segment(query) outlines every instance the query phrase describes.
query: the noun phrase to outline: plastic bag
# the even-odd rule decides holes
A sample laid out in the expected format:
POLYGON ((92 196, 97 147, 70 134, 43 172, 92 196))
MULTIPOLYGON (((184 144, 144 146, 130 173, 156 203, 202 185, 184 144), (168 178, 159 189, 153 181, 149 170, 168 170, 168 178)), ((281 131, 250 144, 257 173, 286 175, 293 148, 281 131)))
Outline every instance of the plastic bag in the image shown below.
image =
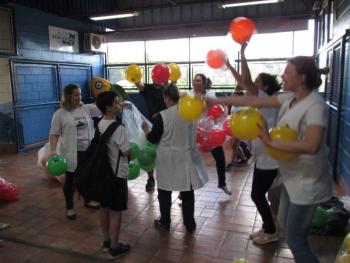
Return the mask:
POLYGON ((152 126, 151 122, 147 120, 147 118, 143 115, 141 113, 133 103, 129 101, 126 102, 129 104, 129 107, 123 109, 122 119, 122 123, 123 123, 127 131, 127 133, 131 141, 135 142, 139 145, 144 145, 146 141, 146 138, 144 133, 141 127, 143 122, 146 122, 150 128, 151 130, 152 126))
MULTIPOLYGON (((41 148, 40 148, 37 154, 37 166, 42 170, 43 170, 46 177, 50 179, 54 178, 58 181, 63 184, 64 180, 64 174, 57 176, 54 177, 47 173, 46 168, 46 164, 50 154, 50 145, 51 144, 47 143, 41 148)), ((58 145, 59 147, 59 144, 58 145)))
POLYGON ((332 197, 331 199, 319 205, 321 209, 326 211, 326 217, 323 224, 316 227, 311 227, 310 232, 314 234, 325 235, 339 231, 343 231, 347 227, 350 216, 350 212, 345 209, 343 204, 337 197, 332 197))

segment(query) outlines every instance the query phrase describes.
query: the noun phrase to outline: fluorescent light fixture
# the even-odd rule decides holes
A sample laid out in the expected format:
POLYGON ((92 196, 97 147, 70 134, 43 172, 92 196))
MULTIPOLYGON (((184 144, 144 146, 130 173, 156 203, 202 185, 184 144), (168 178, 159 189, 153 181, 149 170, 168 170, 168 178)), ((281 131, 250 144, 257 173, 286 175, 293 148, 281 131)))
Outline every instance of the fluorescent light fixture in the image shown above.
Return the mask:
POLYGON ((224 2, 223 4, 219 5, 219 7, 224 8, 228 8, 244 6, 256 5, 267 4, 271 4, 276 3, 283 2, 283 0, 263 0, 259 1, 259 0, 257 1, 246 1, 224 2))
POLYGON ((96 21, 105 20, 118 19, 131 17, 140 15, 139 14, 139 13, 135 11, 136 12, 128 12, 122 13, 110 14, 95 16, 90 17, 90 19, 96 21))
POLYGON ((105 27, 105 32, 114 32, 115 30, 114 29, 106 28, 105 27))

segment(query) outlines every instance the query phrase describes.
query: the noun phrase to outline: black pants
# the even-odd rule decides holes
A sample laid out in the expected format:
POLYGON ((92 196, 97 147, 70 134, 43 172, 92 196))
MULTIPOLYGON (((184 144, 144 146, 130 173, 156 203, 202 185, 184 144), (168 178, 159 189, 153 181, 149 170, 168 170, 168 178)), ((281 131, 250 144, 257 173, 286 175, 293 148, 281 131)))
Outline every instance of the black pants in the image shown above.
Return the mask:
POLYGON ((252 188, 251 193, 251 197, 255 204, 259 213, 260 213, 263 223, 263 228, 265 233, 272 234, 276 232, 276 228, 273 219, 272 215, 266 196, 266 194, 271 186, 278 173, 278 169, 266 170, 262 170, 255 167, 254 170, 252 188))
MULTIPOLYGON (((74 182, 75 172, 68 172, 68 170, 65 174, 65 178, 63 186, 63 191, 65 199, 66 205, 66 209, 73 209, 74 205, 73 200, 75 189, 74 182)), ((77 162, 79 163, 84 155, 85 151, 81 152, 78 152, 77 155, 77 162)), ((87 203, 92 200, 85 200, 85 203, 87 203)))
MULTIPOLYGON (((194 191, 193 189, 190 191, 184 191, 180 192, 182 201, 183 222, 185 226, 188 231, 192 231, 196 226, 194 215, 194 209, 195 211, 194 202, 195 202, 194 195, 194 191)), ((158 188, 158 198, 160 207, 160 211, 161 215, 160 222, 165 225, 170 225, 171 221, 171 204, 172 202, 171 197, 172 193, 171 191, 163 190, 158 188)))
POLYGON ((225 157, 222 145, 218 147, 214 148, 211 151, 211 153, 215 160, 216 164, 216 168, 218 176, 218 187, 222 187, 226 185, 225 166, 225 157))

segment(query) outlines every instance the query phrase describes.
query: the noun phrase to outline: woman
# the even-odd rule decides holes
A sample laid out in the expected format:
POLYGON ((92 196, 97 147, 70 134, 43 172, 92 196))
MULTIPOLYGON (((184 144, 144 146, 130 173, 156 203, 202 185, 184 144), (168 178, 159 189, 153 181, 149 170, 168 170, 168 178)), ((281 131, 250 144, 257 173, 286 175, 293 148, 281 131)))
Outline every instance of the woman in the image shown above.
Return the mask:
MULTIPOLYGON (((217 146, 211 150, 211 153, 215 160, 218 177, 218 187, 222 189, 226 194, 231 195, 231 191, 228 188, 226 184, 225 165, 225 157, 224 153, 223 148, 222 146, 217 146)), ((200 74, 196 74, 192 82, 193 90, 193 95, 198 96, 196 97, 201 97, 204 95, 208 97, 212 97, 215 98, 215 92, 211 91, 210 89, 212 84, 211 80, 204 75, 199 73, 200 74)))
POLYGON ((194 217, 194 190, 203 187, 208 180, 208 176, 196 145, 196 128, 195 124, 184 120, 178 115, 178 108, 179 92, 177 88, 174 84, 169 84, 163 88, 163 96, 167 109, 163 110, 155 117, 155 121, 151 131, 145 122, 142 127, 148 139, 151 143, 158 144, 157 151, 156 167, 158 192, 158 197, 161 216, 159 220, 155 220, 154 223, 157 228, 169 230, 171 221, 170 215, 171 205, 171 197, 172 191, 180 191, 182 199, 182 204, 183 222, 188 232, 193 232, 196 228, 196 223, 194 217))
POLYGON ((327 116, 326 105, 323 99, 316 90, 321 84, 320 74, 328 74, 328 69, 318 69, 313 57, 299 56, 289 60, 282 76, 283 88, 287 93, 271 96, 259 97, 255 96, 216 98, 218 99, 207 99, 207 103, 225 103, 240 106, 265 107, 279 108, 278 126, 286 126, 298 132, 298 141, 272 140, 269 136, 265 122, 262 126, 261 140, 270 147, 298 154, 297 158, 283 161, 279 159, 279 167, 283 184, 278 215, 280 226, 284 228, 286 241, 290 248, 296 262, 301 263, 306 262, 310 263, 319 262, 309 246, 307 237, 315 208, 318 204, 327 200, 331 197, 332 183, 331 173, 329 171, 329 163, 327 159, 327 149, 325 141, 327 124, 327 116))
MULTIPOLYGON (((49 138, 50 146, 50 155, 61 154, 66 158, 68 167, 65 176, 63 190, 66 203, 66 216, 68 220, 76 220, 76 215, 74 210, 73 199, 75 189, 74 186, 74 173, 79 161, 88 147, 94 135, 94 127, 91 113, 98 115, 99 111, 94 107, 92 107, 82 104, 81 99, 81 90, 79 86, 75 84, 69 84, 64 88, 61 100, 61 108, 54 113, 52 120, 49 138), (57 152, 57 148, 58 142, 60 145, 60 152, 57 152)), ((85 200, 85 207, 98 209, 99 205, 95 201, 85 200)))
MULTIPOLYGON (((255 204, 263 222, 262 229, 259 230, 250 234, 250 237, 254 243, 262 245, 275 241, 279 239, 275 223, 266 196, 267 193, 278 174, 278 165, 277 161, 268 155, 260 139, 254 139, 252 143, 255 161, 251 194, 252 199, 255 204)), ((242 76, 227 62, 228 67, 237 81, 239 86, 243 88, 247 91, 248 96, 258 96, 263 97, 275 95, 279 91, 280 87, 275 77, 266 73, 260 73, 253 83, 244 52, 247 44, 243 44, 241 50, 241 60, 242 76)), ((275 127, 278 113, 278 109, 274 108, 262 108, 260 110, 266 120, 269 127, 275 127)))

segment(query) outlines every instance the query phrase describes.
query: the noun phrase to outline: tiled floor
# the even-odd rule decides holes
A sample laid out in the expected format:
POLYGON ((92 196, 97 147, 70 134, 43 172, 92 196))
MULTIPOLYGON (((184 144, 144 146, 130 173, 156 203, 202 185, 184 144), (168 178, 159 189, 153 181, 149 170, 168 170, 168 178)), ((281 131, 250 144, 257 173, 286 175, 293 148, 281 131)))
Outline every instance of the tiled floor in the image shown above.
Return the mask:
MULTIPOLYGON (((144 174, 134 181, 129 181, 129 210, 123 214, 121 240, 130 243, 132 248, 129 254, 122 258, 117 262, 202 262, 231 262, 236 258, 246 258, 250 263, 261 262, 294 262, 290 251, 284 241, 262 246, 256 246, 248 238, 249 233, 261 226, 261 220, 250 197, 252 167, 239 168, 227 173, 227 184, 232 190, 232 196, 225 195, 217 186, 217 179, 212 156, 203 154, 211 180, 203 189, 196 191, 196 211, 197 231, 191 235, 187 234, 181 222, 181 211, 180 202, 177 198, 177 193, 173 193, 172 222, 170 233, 159 232, 153 226, 153 220, 159 216, 157 193, 146 193, 144 189, 147 176, 144 174)), ((36 165, 36 151, 8 156, 0 155, 0 176, 18 185, 23 193, 18 201, 10 203, 0 202, 0 222, 10 223, 11 227, 0 232, 0 238, 5 239, 5 246, 0 248, 0 262, 101 262, 109 258, 100 249, 102 236, 98 221, 98 211, 84 208, 81 200, 75 199, 76 212, 79 218, 75 221, 68 221, 65 217, 64 201, 61 186, 56 180, 46 178, 36 165)), ((323 263, 333 262, 344 235, 337 236, 311 236, 312 245, 323 263)))

